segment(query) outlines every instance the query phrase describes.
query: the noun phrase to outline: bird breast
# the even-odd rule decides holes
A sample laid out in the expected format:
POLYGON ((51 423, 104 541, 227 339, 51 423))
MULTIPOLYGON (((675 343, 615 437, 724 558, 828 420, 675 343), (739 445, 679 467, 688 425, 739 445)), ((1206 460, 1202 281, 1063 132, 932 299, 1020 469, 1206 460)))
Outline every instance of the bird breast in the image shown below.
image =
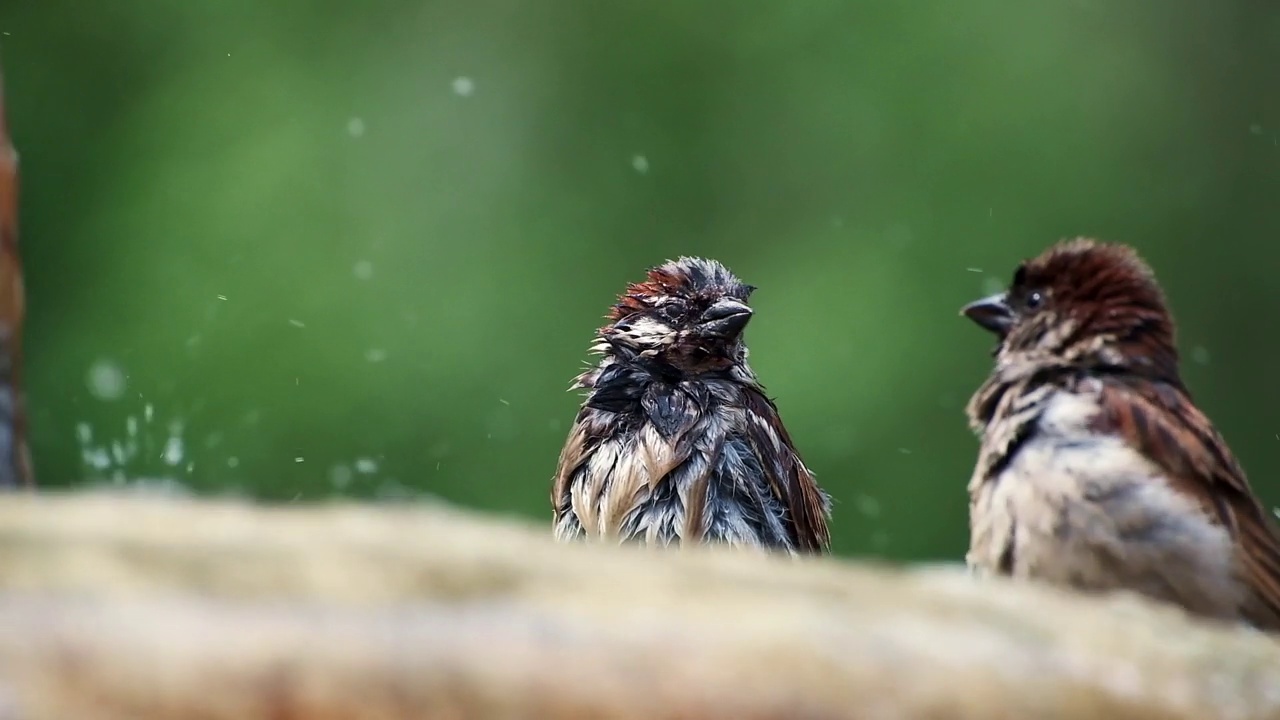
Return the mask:
POLYGON ((1231 537, 1190 498, 1174 490, 1158 467, 1119 437, 1089 429, 1099 410, 1096 394, 1058 390, 1045 398, 1029 435, 995 477, 974 483, 971 501, 971 543, 968 561, 977 571, 1040 580, 1085 591, 1129 590, 1176 603, 1206 615, 1230 618, 1238 614, 1242 598, 1231 537))

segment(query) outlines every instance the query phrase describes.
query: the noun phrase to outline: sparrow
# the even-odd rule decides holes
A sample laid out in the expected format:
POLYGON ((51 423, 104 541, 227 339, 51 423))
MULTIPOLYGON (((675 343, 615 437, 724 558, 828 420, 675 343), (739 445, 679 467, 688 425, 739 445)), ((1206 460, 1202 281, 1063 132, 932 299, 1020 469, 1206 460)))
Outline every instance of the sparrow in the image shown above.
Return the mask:
POLYGON ((967 304, 961 313, 998 337, 993 371, 966 405, 970 425, 980 438, 980 450, 969 486, 970 542, 966 562, 977 575, 1004 575, 1094 594, 1128 591, 1183 608, 1194 616, 1250 625, 1266 631, 1280 630, 1280 533, 1223 438, 1195 404, 1180 375, 1174 322, 1152 269, 1128 246, 1078 238, 1060 242, 1017 267, 1007 291, 967 304))
POLYGON ((573 380, 570 390, 587 390, 559 458, 551 493, 554 535, 559 541, 604 540, 658 546, 718 544, 798 555, 828 552, 830 499, 801 459, 776 409, 748 363, 743 333, 754 313, 746 302, 753 291, 716 260, 682 256, 648 271, 646 281, 630 284, 609 311, 589 350, 601 360, 573 380))

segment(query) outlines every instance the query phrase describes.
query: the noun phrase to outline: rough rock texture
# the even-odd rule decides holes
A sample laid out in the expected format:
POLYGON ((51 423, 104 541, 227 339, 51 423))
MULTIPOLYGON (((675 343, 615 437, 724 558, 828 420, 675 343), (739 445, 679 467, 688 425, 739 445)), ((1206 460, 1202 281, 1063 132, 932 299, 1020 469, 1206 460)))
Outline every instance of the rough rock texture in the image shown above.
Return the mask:
POLYGON ((529 527, 438 508, 343 506, 264 508, 241 503, 80 495, 0 497, 0 718, 117 719, 395 718, 812 719, 824 718, 1125 719, 1280 718, 1280 642, 1247 630, 1207 626, 1129 597, 1100 602, 1002 582, 977 583, 954 569, 903 571, 825 560, 789 560, 720 551, 655 552, 636 549, 554 545, 545 526, 529 527))

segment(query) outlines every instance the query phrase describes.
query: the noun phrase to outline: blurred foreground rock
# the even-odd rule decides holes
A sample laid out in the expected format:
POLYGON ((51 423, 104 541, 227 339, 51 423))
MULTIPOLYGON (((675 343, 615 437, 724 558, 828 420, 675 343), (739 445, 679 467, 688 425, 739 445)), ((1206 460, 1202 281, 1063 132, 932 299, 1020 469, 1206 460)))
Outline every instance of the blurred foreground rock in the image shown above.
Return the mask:
POLYGON ((442 509, 343 505, 271 509, 230 502, 92 496, 0 496, 0 717, 29 719, 488 718, 756 718, 1191 719, 1280 717, 1280 643, 1248 631, 1209 627, 1129 598, 1100 603, 1007 584, 979 585, 951 568, 905 572, 830 561, 792 561, 709 551, 674 553, 551 544, 546 530, 442 509))

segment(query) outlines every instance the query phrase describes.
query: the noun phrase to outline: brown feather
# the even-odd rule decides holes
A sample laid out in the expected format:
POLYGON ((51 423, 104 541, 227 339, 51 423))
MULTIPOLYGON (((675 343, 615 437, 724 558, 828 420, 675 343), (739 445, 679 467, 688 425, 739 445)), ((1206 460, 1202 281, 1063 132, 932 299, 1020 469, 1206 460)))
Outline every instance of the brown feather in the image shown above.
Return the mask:
POLYGON ((1101 397, 1102 412, 1097 419, 1097 431, 1118 434, 1167 473, 1166 478, 1180 491, 1195 498, 1207 514, 1218 519, 1239 546, 1244 582, 1253 597, 1245 615, 1251 623, 1270 630, 1280 630, 1280 535, 1270 515, 1254 494, 1244 473, 1225 442, 1208 419, 1180 390, 1141 379, 1106 378, 1101 397))
POLYGON ((704 533, 703 529, 706 516, 706 502, 711 474, 709 465, 705 470, 696 476, 682 497, 685 512, 683 526, 680 531, 682 542, 693 543, 702 542, 704 533))
POLYGON ((830 534, 827 521, 827 503, 812 473, 802 462, 773 402, 761 393, 753 392, 747 395, 756 418, 777 418, 772 428, 782 447, 767 447, 775 442, 772 435, 757 424, 752 424, 752 442, 772 456, 779 458, 779 467, 766 469, 772 491, 787 507, 797 547, 810 552, 826 551, 830 544, 830 534))

